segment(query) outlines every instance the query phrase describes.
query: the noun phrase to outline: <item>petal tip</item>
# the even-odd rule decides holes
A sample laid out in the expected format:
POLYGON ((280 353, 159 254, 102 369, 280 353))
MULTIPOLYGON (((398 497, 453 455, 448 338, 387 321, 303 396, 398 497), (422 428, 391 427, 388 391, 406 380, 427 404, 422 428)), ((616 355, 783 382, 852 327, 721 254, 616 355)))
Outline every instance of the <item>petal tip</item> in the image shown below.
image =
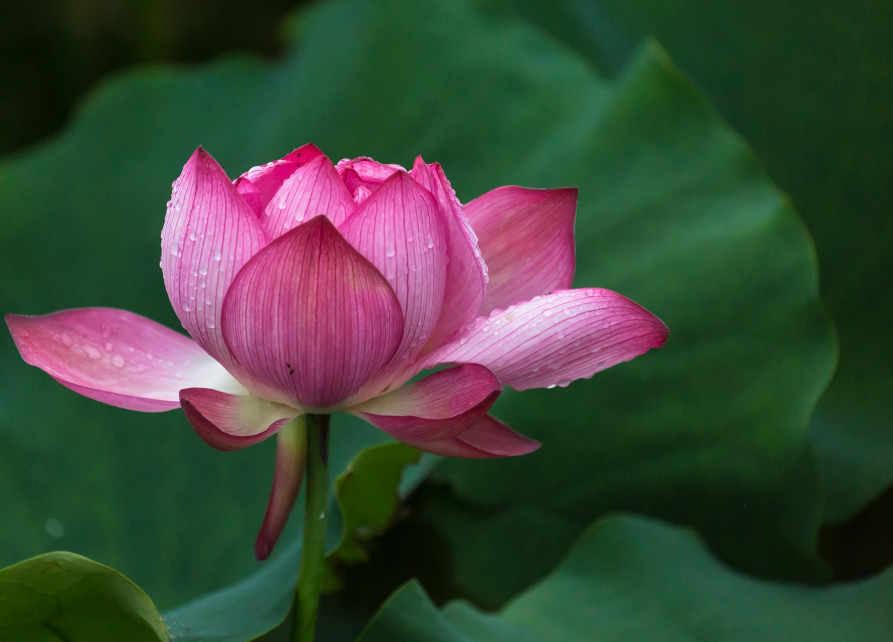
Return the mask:
POLYGON ((257 537, 254 546, 254 552, 255 556, 258 561, 264 561, 268 559, 273 547, 264 532, 260 532, 257 537))

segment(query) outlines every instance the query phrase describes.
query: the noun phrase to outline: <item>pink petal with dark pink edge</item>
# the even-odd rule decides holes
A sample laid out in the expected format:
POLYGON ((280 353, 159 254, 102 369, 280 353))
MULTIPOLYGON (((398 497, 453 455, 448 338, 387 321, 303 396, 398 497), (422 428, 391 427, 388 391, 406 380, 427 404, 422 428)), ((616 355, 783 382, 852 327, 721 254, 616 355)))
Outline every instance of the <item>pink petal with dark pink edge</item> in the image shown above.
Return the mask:
MULTIPOLYGON (((481 317, 458 338, 422 359, 416 366, 416 371, 443 363, 478 363, 489 367, 504 385, 520 390, 533 388, 569 385, 573 380, 590 377, 598 372, 663 345, 669 333, 667 326, 643 307, 610 290, 592 288, 561 291, 510 307, 489 317, 481 317)), ((407 379, 415 373, 411 372, 401 375, 407 379)))
POLYGON ((223 299, 236 273, 268 240, 258 219, 235 189, 223 170, 211 156, 199 147, 184 167, 183 172, 174 185, 162 233, 162 269, 166 288, 173 307, 183 326, 198 344, 227 368, 235 369, 221 333, 220 320, 223 299))
POLYGON ((422 158, 418 156, 410 175, 435 196, 446 220, 449 245, 449 261, 443 307, 438 323, 431 335, 425 350, 427 352, 444 343, 475 319, 484 297, 487 284, 487 266, 478 247, 477 239, 451 186, 439 164, 426 165, 422 158))
POLYGON ((286 179, 290 177, 298 168, 307 164, 323 154, 314 144, 308 143, 296 149, 281 159, 251 168, 240 176, 235 182, 238 191, 243 195, 258 217, 286 179))
POLYGON ((448 457, 479 459, 518 456, 528 454, 538 449, 541 443, 521 435, 490 415, 485 415, 479 419, 460 435, 439 441, 429 442, 405 442, 420 450, 448 457))
POLYGON ((274 476, 269 502, 254 548, 256 559, 261 560, 267 559, 283 531, 293 507, 301 485, 306 465, 306 454, 307 446, 305 425, 301 422, 286 425, 279 433, 278 437, 274 476))
POLYGON ((261 221, 271 239, 275 238, 306 221, 324 214, 337 228, 357 209, 353 198, 336 171, 330 160, 324 156, 318 156, 314 160, 300 168, 284 181, 275 195, 267 204, 262 216, 261 221))
POLYGON ((188 388, 180 391, 180 400, 183 410, 195 431, 201 439, 216 449, 225 451, 238 450, 262 441, 278 431, 284 423, 301 414, 300 410, 266 400, 251 394, 235 395, 205 388, 188 388))
POLYGON ((42 316, 6 315, 6 321, 21 356, 27 363, 43 370, 64 385, 87 397, 111 405, 134 410, 152 412, 169 410, 179 406, 179 390, 185 386, 204 386, 237 392, 245 390, 226 370, 189 338, 155 322, 129 311, 107 308, 81 308, 61 311, 42 316))
POLYGON ((345 240, 326 217, 319 216, 274 240, 245 265, 232 283, 223 305, 222 326, 227 345, 243 369, 278 394, 266 398, 312 410, 330 408, 349 397, 393 356, 403 336, 403 320, 398 298, 378 270, 345 240))
MULTIPOLYGON (((404 331, 400 346, 394 356, 392 364, 376 377, 375 382, 383 381, 395 367, 401 368, 420 352, 440 316, 447 270, 447 243, 441 214, 431 194, 415 182, 404 172, 397 172, 390 177, 361 205, 357 211, 340 229, 345 238, 385 276, 395 293, 403 311, 404 331)), ((388 381, 384 381, 378 389, 371 390, 371 394, 378 394, 388 381)))
POLYGON ((394 164, 383 164, 367 157, 359 157, 352 159, 343 159, 335 166, 338 173, 358 204, 396 172, 406 172, 402 166, 394 164))
POLYGON ((577 202, 577 189, 530 189, 506 185, 489 192, 465 205, 464 210, 477 235, 480 248, 489 270, 489 278, 483 303, 477 316, 488 315, 493 309, 499 309, 546 294, 571 287, 575 270, 574 224, 577 202))
POLYGON ((494 374, 486 368, 477 364, 466 364, 435 373, 419 381, 351 408, 350 412, 363 418, 382 430, 399 439, 420 442, 438 441, 459 435, 467 430, 487 412, 501 392, 503 387, 494 374))

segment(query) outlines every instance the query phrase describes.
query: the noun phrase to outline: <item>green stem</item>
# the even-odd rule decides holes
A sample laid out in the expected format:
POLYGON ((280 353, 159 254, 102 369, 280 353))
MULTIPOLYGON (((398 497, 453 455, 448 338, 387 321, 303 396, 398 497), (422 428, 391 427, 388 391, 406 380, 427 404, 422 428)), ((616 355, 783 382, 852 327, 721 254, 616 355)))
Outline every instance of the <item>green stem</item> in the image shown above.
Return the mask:
POLYGON ((300 571, 294 603, 295 616, 293 630, 293 641, 298 642, 313 642, 316 622, 325 551, 328 472, 327 458, 330 415, 306 415, 308 440, 306 478, 306 495, 303 544, 300 571))

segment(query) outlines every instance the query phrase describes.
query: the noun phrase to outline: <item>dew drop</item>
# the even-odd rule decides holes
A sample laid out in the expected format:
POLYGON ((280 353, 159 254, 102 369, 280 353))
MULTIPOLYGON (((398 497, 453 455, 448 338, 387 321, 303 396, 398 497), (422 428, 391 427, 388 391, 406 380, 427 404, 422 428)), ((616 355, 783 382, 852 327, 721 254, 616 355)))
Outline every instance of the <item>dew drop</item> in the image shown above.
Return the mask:
POLYGON ((552 315, 552 311, 550 310, 546 310, 543 312, 543 316, 545 317, 549 317, 552 315))
POLYGON ((195 241, 196 239, 196 234, 194 230, 190 230, 188 234, 188 237, 190 241, 195 241))
POLYGON ((45 530, 51 537, 60 538, 64 536, 65 532, 64 526, 60 520, 50 517, 45 521, 45 530))
POLYGON ((106 342, 104 347, 106 351, 112 351, 114 346, 113 345, 111 342, 106 342))
POLYGON ((564 388, 568 386, 572 383, 572 379, 563 378, 558 381, 557 385, 560 387, 564 388))
POLYGON ((178 256, 179 248, 178 243, 175 239, 171 244, 170 249, 170 253, 174 256, 178 256))
POLYGON ((386 256, 390 258, 395 256, 395 250, 394 246, 389 245, 386 249, 386 256))
POLYGON ((434 247, 434 242, 433 238, 429 235, 427 241, 427 247, 430 249, 434 247))
POLYGON ((202 275, 206 275, 208 273, 208 269, 207 265, 201 265, 199 269, 199 273, 202 275))
POLYGON ((62 343, 66 346, 70 347, 73 343, 73 342, 70 336, 66 333, 62 333, 61 337, 62 343))
POLYGON ((118 354, 112 355, 111 361, 112 365, 116 367, 121 368, 125 365, 125 361, 124 357, 118 354))
POLYGON ((102 358, 102 353, 98 349, 91 345, 87 345, 84 350, 87 355, 90 359, 97 360, 102 358))
POLYGON ((221 250, 219 249, 215 249, 213 256, 214 260, 216 261, 220 261, 221 259, 221 250))

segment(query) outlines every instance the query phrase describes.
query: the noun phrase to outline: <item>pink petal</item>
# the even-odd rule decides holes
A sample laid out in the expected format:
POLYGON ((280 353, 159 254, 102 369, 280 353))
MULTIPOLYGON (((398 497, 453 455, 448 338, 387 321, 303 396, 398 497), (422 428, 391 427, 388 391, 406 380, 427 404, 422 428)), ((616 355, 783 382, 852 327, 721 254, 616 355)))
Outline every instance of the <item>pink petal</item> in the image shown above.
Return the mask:
POLYGON ((436 324, 441 311, 447 267, 447 247, 442 216, 431 194, 415 182, 404 172, 396 172, 379 187, 341 228, 344 237, 385 276, 396 294, 404 316, 404 333, 399 347, 392 360, 401 368, 421 350, 436 324))
POLYGON ((402 166, 394 164, 382 164, 367 157, 359 157, 352 159, 343 159, 336 164, 336 169, 348 189, 356 200, 357 204, 361 203, 369 194, 396 172, 406 172, 402 166))
POLYGON ((305 425, 301 424, 288 424, 278 435, 274 477, 269 502, 264 519, 255 543, 255 555, 258 560, 267 559, 285 527, 300 488, 306 466, 306 454, 307 446, 305 425))
POLYGON ((571 287, 575 268, 574 223, 577 201, 577 188, 543 190, 504 186, 487 193, 465 205, 465 212, 478 237, 480 247, 489 269, 489 279, 484 300, 477 316, 488 315, 493 309, 499 309, 546 294, 571 287))
POLYGON ((426 352, 446 342, 478 316, 478 311, 484 298, 487 281, 487 266, 478 248, 477 239, 449 182, 439 164, 426 165, 422 158, 417 157, 412 172, 412 177, 435 195, 446 220, 449 243, 449 261, 443 307, 438 324, 429 338, 426 352))
POLYGON ((323 154, 314 144, 308 143, 296 149, 281 159, 251 168, 237 179, 236 186, 239 192, 246 196, 246 200, 252 207, 258 217, 286 179, 292 175, 299 167, 307 164, 323 154))
POLYGON ((394 355, 403 334, 403 321, 398 300, 381 274, 340 235, 327 218, 320 216, 281 236, 263 249, 239 272, 228 292, 223 307, 222 324, 226 343, 245 371, 278 393, 280 397, 264 396, 273 400, 311 409, 324 409, 334 406, 356 392, 364 382, 394 355))
POLYGON ((284 181, 279 189, 266 206, 261 221, 271 239, 275 238, 306 221, 320 215, 327 216, 337 228, 356 208, 352 195, 345 186, 329 159, 324 156, 318 156, 314 160, 300 168, 284 181))
POLYGON ((591 288, 562 291, 513 306, 489 317, 481 317, 457 339, 426 357, 419 365, 430 367, 442 363, 478 363, 489 367, 504 385, 520 390, 539 387, 564 386, 577 379, 590 377, 597 372, 640 355, 652 348, 662 346, 670 332, 661 320, 634 302, 610 290, 591 288))
POLYGON ((535 441, 517 433, 501 422, 489 415, 484 415, 460 435, 439 441, 431 442, 406 442, 418 449, 443 456, 475 459, 517 456, 528 454, 536 450, 541 446, 540 442, 535 441))
POLYGON ((493 373, 486 368, 476 364, 466 364, 435 373, 417 382, 353 407, 350 412, 363 418, 382 430, 399 439, 420 442, 438 441, 459 435, 468 429, 487 412, 502 391, 502 385, 493 373))
POLYGON ((108 308, 81 308, 61 311, 42 316, 6 315, 6 321, 20 354, 26 362, 43 370, 64 385, 89 398, 127 409, 151 412, 169 410, 179 406, 179 392, 182 387, 203 386, 237 391, 244 390, 221 366, 189 338, 146 318, 128 311, 108 308))
POLYGON ((202 440, 218 450, 228 451, 241 449, 262 441, 278 431, 284 423, 302 413, 291 407, 275 403, 250 394, 235 395, 205 388, 188 388, 180 391, 180 401, 184 411, 194 430, 202 440))
POLYGON ((227 367, 233 365, 220 330, 220 317, 223 299, 235 274, 266 242, 266 235, 258 219, 235 189, 222 169, 210 155, 199 147, 186 164, 181 175, 174 184, 172 197, 162 232, 162 269, 169 298, 183 326, 206 351, 227 367))

